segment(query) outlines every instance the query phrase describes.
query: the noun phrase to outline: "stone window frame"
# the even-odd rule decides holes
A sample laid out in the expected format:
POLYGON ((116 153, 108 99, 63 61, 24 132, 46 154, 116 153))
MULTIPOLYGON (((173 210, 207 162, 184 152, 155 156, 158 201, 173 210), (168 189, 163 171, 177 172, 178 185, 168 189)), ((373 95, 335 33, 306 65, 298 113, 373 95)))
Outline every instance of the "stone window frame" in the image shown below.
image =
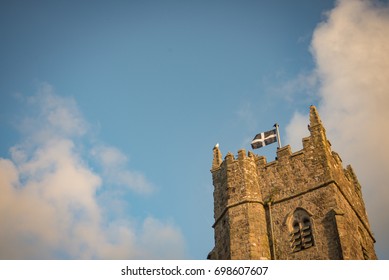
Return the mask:
POLYGON ((292 253, 296 253, 312 247, 315 245, 314 239, 314 235, 312 215, 305 208, 298 207, 292 211, 288 216, 287 220, 287 224, 289 233, 289 243, 292 253))

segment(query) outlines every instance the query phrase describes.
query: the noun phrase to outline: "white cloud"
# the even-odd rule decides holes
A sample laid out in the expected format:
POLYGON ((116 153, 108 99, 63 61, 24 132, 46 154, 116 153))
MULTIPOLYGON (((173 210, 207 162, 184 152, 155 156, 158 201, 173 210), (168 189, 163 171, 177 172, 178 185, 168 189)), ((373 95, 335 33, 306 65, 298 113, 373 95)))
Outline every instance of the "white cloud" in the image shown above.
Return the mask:
MULTIPOLYGON (((389 85, 388 81, 389 65, 389 9, 387 4, 383 4, 377 1, 349 0, 337 1, 336 7, 327 14, 327 19, 316 28, 311 45, 311 50, 316 63, 316 72, 320 80, 320 87, 318 92, 320 97, 319 111, 334 149, 340 153, 344 162, 352 164, 362 184, 365 200, 371 224, 377 240, 376 249, 379 255, 389 258, 389 221, 385 215, 389 210, 386 199, 389 195, 389 188, 387 188, 389 164, 385 144, 389 142, 389 85)), ((307 132, 306 127, 309 118, 296 113, 288 127, 288 138, 291 144, 301 140, 303 129, 307 132)))
POLYGON ((126 156, 118 149, 114 147, 105 145, 100 145, 93 148, 91 152, 92 156, 98 161, 103 170, 104 177, 105 177, 108 183, 113 184, 124 186, 130 189, 139 193, 150 193, 154 189, 153 185, 149 182, 143 174, 137 171, 127 169, 127 164, 128 160, 126 156))
POLYGON ((49 137, 75 137, 84 135, 89 127, 78 109, 75 100, 72 98, 65 98, 55 94, 53 94, 54 90, 52 86, 46 83, 43 83, 35 95, 25 98, 21 95, 19 95, 19 99, 27 103, 35 115, 32 117, 25 117, 19 124, 19 128, 22 133, 30 137, 34 137, 35 142, 45 141, 49 137), (39 126, 39 130, 35 129, 39 126))
POLYGON ((299 102, 304 103, 313 99, 314 99, 312 89, 316 89, 319 85, 319 81, 317 73, 313 71, 314 72, 308 73, 303 73, 299 74, 296 78, 288 81, 280 86, 271 88, 270 91, 274 94, 281 96, 287 101, 296 103, 297 97, 296 99, 297 94, 299 102))
POLYGON ((308 130, 307 129, 307 125, 309 118, 307 115, 302 114, 298 112, 295 112, 290 122, 286 128, 286 143, 287 143, 293 147, 293 150, 301 149, 302 147, 302 138, 308 136, 307 134, 308 130))
POLYGON ((151 258, 166 259, 175 259, 177 255, 181 254, 182 247, 184 246, 184 241, 182 235, 180 231, 177 227, 172 224, 164 224, 156 219, 149 217, 144 222, 142 226, 142 230, 140 234, 140 245, 144 250, 141 258, 147 259, 151 258))
POLYGON ((74 99, 57 96, 49 85, 44 85, 38 94, 26 99, 32 114, 21 122, 20 128, 25 140, 11 147, 11 159, 0 158, 0 259, 55 259, 59 258, 92 259, 181 258, 185 257, 184 239, 178 227, 171 224, 148 217, 140 227, 130 222, 135 218, 123 215, 114 216, 121 213, 110 210, 117 208, 122 199, 116 191, 111 193, 112 199, 99 199, 96 192, 107 187, 105 183, 110 181, 109 176, 119 175, 116 189, 122 188, 120 195, 129 191, 127 187, 140 192, 151 189, 151 185, 143 174, 135 172, 126 167, 127 158, 118 148, 101 145, 97 148, 92 148, 97 154, 108 174, 98 174, 89 166, 79 143, 80 138, 88 136, 87 131, 88 125, 77 108, 74 99), (174 250, 165 250, 168 243, 174 250), (107 220, 105 219, 113 214, 114 218, 107 220))

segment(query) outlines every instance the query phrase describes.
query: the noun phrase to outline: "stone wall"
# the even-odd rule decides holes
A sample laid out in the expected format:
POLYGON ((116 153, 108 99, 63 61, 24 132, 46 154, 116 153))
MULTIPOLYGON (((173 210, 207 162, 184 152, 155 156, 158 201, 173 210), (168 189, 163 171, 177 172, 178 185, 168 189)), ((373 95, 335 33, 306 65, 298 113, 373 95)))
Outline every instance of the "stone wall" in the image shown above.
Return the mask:
POLYGON ((314 106, 310 110, 310 136, 303 139, 303 149, 293 154, 289 145, 277 150, 277 160, 267 163, 265 157, 259 156, 240 150, 237 159, 229 152, 224 160, 218 147, 214 147, 214 157, 211 171, 213 179, 214 188, 215 247, 209 255, 210 259, 259 259, 263 258, 282 259, 376 259, 374 248, 375 241, 370 229, 359 182, 350 165, 344 170, 340 156, 331 150, 331 146, 326 137, 325 129, 314 106))
MULTIPOLYGON (((214 214, 215 222, 214 226, 215 232, 215 248, 212 253, 214 258, 225 259, 259 259, 263 258, 270 259, 270 254, 264 207, 261 192, 259 188, 257 172, 257 167, 254 156, 251 152, 247 157, 244 150, 239 151, 237 160, 232 154, 228 154, 220 166, 214 165, 212 170, 214 187, 214 201, 215 209, 214 214)), ((219 152, 215 148, 214 153, 218 156, 219 152)))

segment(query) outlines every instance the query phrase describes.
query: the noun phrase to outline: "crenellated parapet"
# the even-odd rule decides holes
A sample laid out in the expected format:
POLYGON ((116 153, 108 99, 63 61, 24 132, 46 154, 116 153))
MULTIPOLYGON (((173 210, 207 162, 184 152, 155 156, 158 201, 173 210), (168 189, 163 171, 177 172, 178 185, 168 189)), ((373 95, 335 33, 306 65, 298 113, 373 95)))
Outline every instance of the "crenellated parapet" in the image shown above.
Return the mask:
MULTIPOLYGON (((237 158, 232 153, 228 153, 220 164, 213 164, 211 171, 213 180, 214 190, 214 214, 215 222, 213 226, 215 231, 215 247, 210 257, 216 258, 249 259, 270 259, 270 254, 266 223, 265 211, 259 184, 257 170, 257 156, 250 152, 246 154, 244 149, 238 151, 237 158)), ((214 148, 214 163, 218 163, 218 156, 222 153, 214 148)))
POLYGON ((218 145, 213 148, 212 174, 214 189, 215 247, 210 254, 210 258, 219 259, 347 259, 376 259, 374 244, 375 240, 371 231, 362 197, 361 186, 351 166, 344 168, 339 154, 333 151, 327 138, 325 129, 316 108, 311 105, 308 128, 309 136, 302 139, 303 149, 293 153, 289 145, 277 149, 275 161, 267 162, 265 157, 240 149, 236 157, 228 151, 224 159, 218 145))

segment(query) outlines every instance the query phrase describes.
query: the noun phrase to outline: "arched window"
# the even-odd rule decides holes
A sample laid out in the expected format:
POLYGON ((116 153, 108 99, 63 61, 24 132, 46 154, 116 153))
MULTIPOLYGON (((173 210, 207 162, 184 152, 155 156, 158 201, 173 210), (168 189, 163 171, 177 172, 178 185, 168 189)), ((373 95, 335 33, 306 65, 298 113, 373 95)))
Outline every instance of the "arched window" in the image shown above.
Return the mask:
POLYGON ((293 213, 289 219, 290 237, 290 245, 293 252, 297 252, 311 247, 314 245, 314 241, 313 236, 311 218, 307 211, 301 208, 297 208, 293 213))

